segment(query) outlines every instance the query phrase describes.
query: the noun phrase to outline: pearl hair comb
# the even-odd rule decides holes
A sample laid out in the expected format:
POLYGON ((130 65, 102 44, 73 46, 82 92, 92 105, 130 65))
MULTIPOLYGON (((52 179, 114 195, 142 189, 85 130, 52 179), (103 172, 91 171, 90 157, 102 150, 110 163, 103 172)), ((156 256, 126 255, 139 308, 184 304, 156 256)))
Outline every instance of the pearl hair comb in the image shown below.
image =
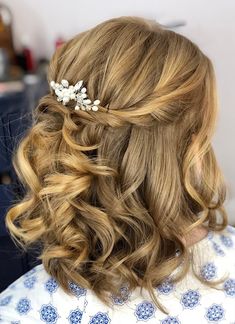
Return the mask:
POLYGON ((54 82, 56 81, 51 81, 50 84, 51 88, 54 90, 57 97, 57 101, 62 102, 63 105, 65 105, 71 100, 77 101, 76 102, 75 110, 85 110, 90 111, 88 110, 96 111, 98 110, 98 106, 100 102, 100 100, 95 100, 92 104, 92 101, 88 98, 86 93, 87 89, 84 87, 82 87, 83 83, 83 80, 78 81, 74 86, 69 84, 68 80, 63 80, 62 79, 61 84, 54 82))

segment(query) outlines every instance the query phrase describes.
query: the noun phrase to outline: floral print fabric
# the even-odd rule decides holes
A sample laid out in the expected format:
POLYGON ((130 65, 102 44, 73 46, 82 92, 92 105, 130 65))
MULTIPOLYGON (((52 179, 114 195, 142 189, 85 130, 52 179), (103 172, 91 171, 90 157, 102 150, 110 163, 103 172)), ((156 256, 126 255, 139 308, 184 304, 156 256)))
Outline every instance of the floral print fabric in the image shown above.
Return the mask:
POLYGON ((158 299, 169 312, 169 315, 162 313, 152 301, 147 291, 140 292, 139 287, 130 293, 125 285, 121 289, 121 297, 110 295, 112 307, 108 307, 99 300, 94 293, 72 282, 68 283, 72 295, 65 294, 55 279, 48 274, 42 265, 38 265, 16 281, 0 294, 0 323, 17 324, 37 323, 66 324, 103 324, 136 323, 161 324, 218 323, 235 324, 235 229, 230 224, 221 232, 209 231, 208 236, 189 248, 194 257, 194 264, 190 266, 190 271, 182 281, 175 284, 171 282, 171 276, 154 289, 158 299), (203 278, 207 281, 211 281, 225 277, 218 290, 207 287, 200 282, 192 273, 193 268, 203 278))

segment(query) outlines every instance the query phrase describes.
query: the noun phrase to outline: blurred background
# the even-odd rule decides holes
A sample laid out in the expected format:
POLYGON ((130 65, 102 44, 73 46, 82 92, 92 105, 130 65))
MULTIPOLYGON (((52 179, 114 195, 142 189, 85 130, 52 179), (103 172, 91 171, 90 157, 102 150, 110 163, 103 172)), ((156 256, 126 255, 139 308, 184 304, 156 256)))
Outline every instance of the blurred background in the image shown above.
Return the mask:
POLYGON ((48 84, 46 78, 48 63, 56 47, 71 37, 107 19, 124 15, 135 15, 157 20, 161 24, 186 36, 196 43, 209 56, 213 63, 216 71, 220 108, 217 128, 213 141, 213 146, 219 163, 224 174, 228 189, 228 195, 225 206, 229 216, 229 223, 235 226, 235 111, 234 107, 235 99, 234 83, 235 69, 235 0, 229 0, 196 0, 121 0, 117 1, 99 0, 68 0, 64 1, 52 0, 0 0, 0 263, 0 292, 18 277, 30 269, 37 262, 34 253, 22 253, 15 246, 7 233, 4 223, 4 218, 7 210, 13 201, 23 195, 23 189, 14 172, 11 161, 13 149, 31 123, 31 112, 37 104, 39 98, 48 92, 48 84))

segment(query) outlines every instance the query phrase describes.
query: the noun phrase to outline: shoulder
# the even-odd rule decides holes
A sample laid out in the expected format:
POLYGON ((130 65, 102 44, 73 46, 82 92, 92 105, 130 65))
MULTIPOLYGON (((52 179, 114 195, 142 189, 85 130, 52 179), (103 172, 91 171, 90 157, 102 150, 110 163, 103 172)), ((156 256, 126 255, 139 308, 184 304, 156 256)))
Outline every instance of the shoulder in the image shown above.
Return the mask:
MULTIPOLYGON (((216 255, 224 257, 225 256, 235 256, 235 229, 232 225, 228 225, 221 231, 217 232, 213 231, 209 232, 208 237, 211 242, 213 248, 216 255)), ((231 261, 235 263, 235 259, 232 258, 231 261)))
POLYGON ((223 230, 217 231, 210 230, 205 238, 197 244, 195 244, 195 249, 193 248, 199 255, 199 257, 205 260, 210 259, 212 263, 213 259, 220 267, 225 268, 229 265, 229 267, 235 272, 235 228, 231 225, 227 225, 223 230))
POLYGON ((75 284, 69 283, 72 294, 72 296, 65 293, 59 286, 55 279, 50 276, 44 269, 43 265, 39 265, 34 268, 18 279, 0 294, 0 323, 10 323, 14 322, 19 323, 38 323, 42 322, 51 323, 65 323, 63 322, 74 323, 71 319, 75 317, 81 320, 85 304, 86 290, 75 284))
MULTIPOLYGON (((205 281, 212 280, 218 280, 223 278, 225 280, 224 284, 228 282, 232 283, 235 288, 235 229, 232 225, 227 225, 223 230, 217 231, 210 230, 205 238, 197 243, 195 245, 191 250, 193 253, 193 261, 191 265, 201 278, 202 276, 205 281)), ((200 286, 203 290, 204 285, 199 284, 198 280, 194 280, 195 285, 200 286)), ((192 272, 190 271, 190 277, 191 282, 193 281, 191 276, 192 272)), ((212 288, 210 293, 214 294, 215 292, 212 288)))

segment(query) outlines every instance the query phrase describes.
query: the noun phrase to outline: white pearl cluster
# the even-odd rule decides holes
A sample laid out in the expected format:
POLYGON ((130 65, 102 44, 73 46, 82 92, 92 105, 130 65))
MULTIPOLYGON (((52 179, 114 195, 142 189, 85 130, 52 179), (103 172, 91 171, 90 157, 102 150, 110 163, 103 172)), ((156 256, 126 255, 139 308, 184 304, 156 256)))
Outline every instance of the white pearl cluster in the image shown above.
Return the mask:
POLYGON ((56 81, 51 81, 50 84, 51 87, 55 92, 58 101, 63 103, 63 105, 65 105, 71 100, 73 100, 77 102, 76 107, 75 105, 75 110, 90 110, 97 111, 100 100, 96 100, 92 103, 90 99, 88 98, 86 93, 87 89, 84 87, 82 87, 83 83, 83 80, 78 81, 74 86, 68 84, 70 83, 66 80, 61 80, 61 84, 54 82, 56 81))

